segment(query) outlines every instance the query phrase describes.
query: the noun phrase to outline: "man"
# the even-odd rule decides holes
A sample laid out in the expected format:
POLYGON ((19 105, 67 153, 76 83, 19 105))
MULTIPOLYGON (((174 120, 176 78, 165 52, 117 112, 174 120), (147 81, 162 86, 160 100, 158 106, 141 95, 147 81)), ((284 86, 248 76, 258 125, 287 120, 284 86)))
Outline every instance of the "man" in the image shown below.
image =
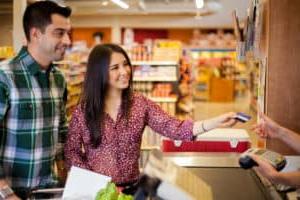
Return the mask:
POLYGON ((25 11, 23 18, 23 26, 27 41, 27 46, 22 48, 16 57, 11 60, 5 62, 0 65, 0 173, 1 177, 0 184, 0 196, 3 199, 26 199, 30 190, 36 188, 46 187, 54 184, 53 173, 53 166, 59 143, 63 142, 63 138, 67 130, 65 113, 66 85, 63 75, 53 66, 52 62, 60 60, 63 58, 65 50, 70 44, 69 32, 71 28, 69 17, 71 13, 71 9, 67 7, 62 7, 53 2, 47 1, 39 1, 28 6, 25 11))
MULTIPOLYGON (((298 153, 300 154, 300 135, 288 129, 281 126, 266 116, 260 113, 261 122, 254 127, 255 132, 261 137, 275 138, 281 140, 292 148, 298 153)), ((278 183, 286 185, 293 186, 300 189, 300 171, 283 172, 279 172, 274 169, 269 163, 263 160, 259 157, 255 155, 250 156, 258 163, 258 167, 255 168, 259 173, 274 183, 278 183)))

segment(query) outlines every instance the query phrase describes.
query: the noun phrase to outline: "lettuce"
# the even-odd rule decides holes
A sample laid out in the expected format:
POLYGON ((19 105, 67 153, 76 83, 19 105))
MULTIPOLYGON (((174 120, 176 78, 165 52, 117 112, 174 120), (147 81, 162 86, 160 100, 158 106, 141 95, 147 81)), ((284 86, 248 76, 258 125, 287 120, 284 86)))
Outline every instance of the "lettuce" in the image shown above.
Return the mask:
POLYGON ((130 195, 126 195, 122 193, 118 193, 116 185, 113 183, 109 182, 106 187, 106 188, 100 190, 97 194, 95 200, 133 200, 133 197, 130 195))
POLYGON ((126 195, 122 193, 120 193, 117 200, 133 200, 133 197, 130 195, 126 195))

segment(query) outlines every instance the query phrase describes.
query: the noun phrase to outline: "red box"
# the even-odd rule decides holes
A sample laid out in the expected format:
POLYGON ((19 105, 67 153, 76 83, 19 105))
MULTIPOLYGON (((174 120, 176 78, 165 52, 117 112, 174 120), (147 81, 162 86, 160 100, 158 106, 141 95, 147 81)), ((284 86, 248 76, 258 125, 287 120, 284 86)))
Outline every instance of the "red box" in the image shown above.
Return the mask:
POLYGON ((237 129, 226 128, 222 129, 214 129, 202 134, 197 137, 196 141, 176 141, 168 139, 163 139, 162 144, 162 151, 165 152, 237 152, 241 153, 248 149, 251 145, 247 131, 243 129, 237 129))

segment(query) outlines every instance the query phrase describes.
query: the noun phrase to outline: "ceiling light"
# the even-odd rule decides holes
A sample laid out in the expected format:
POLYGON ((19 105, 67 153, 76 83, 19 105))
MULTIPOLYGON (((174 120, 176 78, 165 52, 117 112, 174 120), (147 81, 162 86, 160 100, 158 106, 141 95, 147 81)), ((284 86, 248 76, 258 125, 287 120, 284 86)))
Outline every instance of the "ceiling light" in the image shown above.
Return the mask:
POLYGON ((124 9, 128 9, 129 7, 129 5, 123 1, 121 0, 111 0, 111 2, 112 2, 124 9))
POLYGON ((222 9, 222 4, 219 2, 213 1, 210 1, 206 2, 206 7, 211 10, 216 11, 218 11, 222 9))
POLYGON ((200 9, 204 7, 204 0, 195 0, 197 10, 198 9, 200 9))
POLYGON ((109 2, 105 0, 105 1, 102 2, 103 7, 104 6, 107 6, 109 2))

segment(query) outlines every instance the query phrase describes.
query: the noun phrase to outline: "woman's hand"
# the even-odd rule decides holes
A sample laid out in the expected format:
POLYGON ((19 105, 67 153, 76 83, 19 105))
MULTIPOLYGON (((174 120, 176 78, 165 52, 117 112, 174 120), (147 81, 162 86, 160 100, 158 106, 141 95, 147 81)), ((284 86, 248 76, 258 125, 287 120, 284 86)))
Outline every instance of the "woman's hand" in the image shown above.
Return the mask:
POLYGON ((280 132, 281 126, 263 114, 261 112, 259 115, 261 120, 260 123, 259 123, 253 127, 253 129, 260 137, 265 138, 269 137, 270 138, 277 138, 277 139, 281 137, 281 130, 280 132))
POLYGON ((230 127, 234 126, 237 122, 238 121, 234 118, 238 115, 234 112, 231 112, 223 114, 211 119, 205 120, 203 125, 205 130, 207 131, 216 128, 223 128, 230 127))
POLYGON ((237 122, 237 120, 235 119, 237 116, 238 115, 234 112, 230 112, 219 116, 218 119, 218 123, 220 123, 216 126, 219 128, 223 128, 230 127, 234 126, 237 122))

